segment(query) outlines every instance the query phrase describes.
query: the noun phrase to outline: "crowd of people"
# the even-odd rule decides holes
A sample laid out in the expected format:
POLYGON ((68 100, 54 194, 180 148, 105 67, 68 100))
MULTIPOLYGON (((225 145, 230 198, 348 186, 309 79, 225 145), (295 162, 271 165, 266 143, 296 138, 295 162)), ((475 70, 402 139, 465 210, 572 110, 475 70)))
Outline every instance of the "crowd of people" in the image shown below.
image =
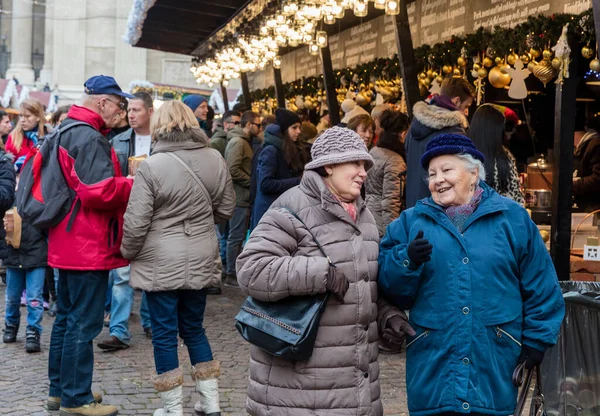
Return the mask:
POLYGON ((351 100, 342 103, 342 124, 334 127, 325 113, 317 125, 282 107, 266 117, 238 105, 215 120, 205 98, 195 94, 154 108, 152 97, 144 92, 124 93, 112 77, 96 76, 86 81, 82 103, 61 109, 46 123, 43 106, 32 99, 21 103, 19 124, 9 130, 0 112, 0 132, 8 135, 0 157, 0 213, 13 213, 0 242, 0 255, 8 270, 4 343, 15 343, 19 333, 21 295, 25 290, 27 308, 26 351, 39 352, 45 285, 55 317, 49 349, 47 408, 65 415, 116 415, 119 411, 91 389, 94 363, 93 342, 106 324, 111 332, 96 345, 109 352, 129 348, 133 340, 128 326, 136 289, 143 291, 140 313, 146 336, 152 340, 156 373, 151 380, 164 405, 154 415, 183 415, 183 370, 177 354, 178 336, 186 345, 199 399, 194 410, 205 416, 220 415, 218 379, 221 371, 203 327, 206 303, 226 285, 263 302, 285 301, 287 297, 332 293, 320 321, 312 357, 305 361, 289 361, 252 346, 247 408, 251 415, 383 415, 377 354, 399 352, 406 340, 408 405, 412 415, 513 414, 517 391, 510 378, 518 362, 530 368, 540 363, 547 348, 555 343, 565 309, 553 265, 539 233, 523 207, 514 157, 507 148, 504 114, 495 105, 482 105, 467 122, 475 90, 462 78, 446 78, 438 96, 414 106, 414 120, 388 105, 375 106, 370 114, 351 100), (74 198, 64 217, 53 227, 39 230, 20 218, 13 206, 19 173, 37 158, 36 149, 57 142, 58 166, 74 198))

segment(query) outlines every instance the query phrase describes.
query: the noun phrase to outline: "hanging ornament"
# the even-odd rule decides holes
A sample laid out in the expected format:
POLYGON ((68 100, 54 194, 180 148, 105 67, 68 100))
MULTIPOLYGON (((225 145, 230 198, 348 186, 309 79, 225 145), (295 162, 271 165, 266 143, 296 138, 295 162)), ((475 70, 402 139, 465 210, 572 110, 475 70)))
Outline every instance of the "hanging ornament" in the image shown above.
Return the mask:
POLYGON ((419 76, 420 79, 423 80, 427 78, 427 74, 425 73, 420 73, 419 76))
POLYGON ((524 65, 528 65, 532 59, 530 54, 529 53, 525 53, 520 56, 520 60, 522 61, 524 65))
POLYGON ((514 69, 508 65, 502 68, 502 72, 508 74, 512 78, 512 82, 510 84, 510 88, 508 93, 509 97, 519 100, 527 98, 528 93, 526 84, 525 83, 525 79, 532 73, 526 68, 524 68, 523 62, 518 58, 517 58, 514 69))
POLYGON ((465 58, 461 57, 460 56, 457 60, 458 65, 461 67, 466 67, 467 65, 467 60, 465 58))
POLYGON ((600 61, 597 57, 596 59, 593 59, 590 63, 590 68, 591 70, 596 72, 600 72, 600 61))
POLYGON ((543 59, 547 59, 550 60, 552 58, 553 54, 551 50, 545 49, 542 54, 543 59))
POLYGON ((488 76, 488 72, 486 68, 481 68, 478 70, 478 74, 479 78, 486 78, 488 76))
POLYGON ((476 102, 477 106, 481 105, 482 102, 484 97, 485 91, 485 86, 484 77, 482 77, 475 80, 474 84, 476 88, 476 102))
POLYGON ((443 77, 440 75, 439 75, 434 79, 441 85, 443 82, 443 77))
POLYGON ((556 56, 552 61, 552 65, 555 69, 559 70, 557 83, 562 83, 565 78, 569 78, 569 67, 571 60, 570 56, 571 52, 568 42, 568 23, 563 27, 561 35, 557 43, 552 49, 556 56), (558 62, 554 61, 558 60, 558 62))
POLYGON ((430 68, 428 71, 427 69, 426 76, 430 79, 436 78, 433 76, 433 72, 430 68))
POLYGON ((531 56, 535 59, 536 59, 542 55, 542 53, 539 49, 531 48, 530 51, 531 56))
POLYGON ((489 68, 493 66, 493 62, 492 59, 486 56, 483 60, 483 63, 484 67, 489 68))
POLYGON ((588 45, 586 46, 584 46, 581 51, 582 56, 586 59, 591 59, 594 55, 594 50, 588 45))
POLYGON ((479 74, 478 70, 473 69, 471 73, 472 77, 476 79, 479 78, 479 74))
POLYGON ((453 71, 453 76, 456 77, 460 77, 461 75, 461 70, 457 68, 456 67, 453 71))
POLYGON ((495 59, 495 63, 496 65, 500 65, 504 62, 502 58, 500 57, 496 57, 495 59))
POLYGON ((362 91, 361 91, 357 94, 356 99, 356 101, 358 105, 363 106, 365 106, 369 104, 371 100, 366 94, 366 92, 362 91))
POLYGON ((536 78, 540 79, 545 87, 547 83, 551 81, 556 75, 556 71, 553 67, 551 62, 549 59, 545 59, 540 62, 534 67, 532 72, 536 78))
POLYGON ((533 70, 538 63, 537 61, 533 60, 527 65, 527 69, 532 72, 533 72, 533 70))
POLYGON ((510 84, 511 80, 510 75, 503 73, 500 65, 493 67, 489 74, 488 78, 491 85, 495 87, 500 89, 505 87, 510 84))
POLYGON ((444 65, 442 69, 445 74, 450 74, 453 70, 453 68, 452 67, 448 65, 444 65))
POLYGON ((475 71, 479 71, 477 70, 481 69, 481 65, 479 63, 475 63, 473 66, 473 70, 475 71))
POLYGON ((508 55, 507 59, 507 63, 512 66, 513 64, 514 66, 516 62, 519 57, 516 53, 512 53, 508 55))

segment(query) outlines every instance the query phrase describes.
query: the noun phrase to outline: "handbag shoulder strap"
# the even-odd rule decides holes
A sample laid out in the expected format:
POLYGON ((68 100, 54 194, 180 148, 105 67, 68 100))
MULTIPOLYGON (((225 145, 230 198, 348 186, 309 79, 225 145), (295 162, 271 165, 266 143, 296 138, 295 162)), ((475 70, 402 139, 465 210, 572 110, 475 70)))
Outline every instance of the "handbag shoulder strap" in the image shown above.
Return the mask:
POLYGON ((525 370, 525 361, 517 366, 513 374, 513 384, 520 389, 514 414, 514 416, 522 416, 523 414, 534 373, 536 374, 536 382, 533 395, 530 405, 530 416, 546 415, 545 409, 544 396, 542 392, 542 384, 540 366, 538 365, 529 370, 525 370))
POLYGON ((212 199, 208 191, 203 183, 198 176, 180 157, 175 154, 171 152, 167 152, 165 153, 174 159, 189 173, 192 178, 198 185, 210 204, 212 209, 213 205, 212 199))
POLYGON ((294 211, 287 207, 281 207, 287 211, 293 216, 304 226, 311 236, 318 248, 325 257, 330 265, 331 266, 335 268, 336 266, 332 261, 328 255, 326 253, 324 249, 312 231, 308 228, 304 222, 294 211))

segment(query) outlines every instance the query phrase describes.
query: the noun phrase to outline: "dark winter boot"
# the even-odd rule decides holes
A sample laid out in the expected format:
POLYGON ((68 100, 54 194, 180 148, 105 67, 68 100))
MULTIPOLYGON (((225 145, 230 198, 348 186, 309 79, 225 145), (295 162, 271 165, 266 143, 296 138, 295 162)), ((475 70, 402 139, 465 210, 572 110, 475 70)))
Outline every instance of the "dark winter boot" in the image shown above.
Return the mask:
POLYGON ((12 343, 16 342, 17 333, 18 333, 19 326, 14 326, 6 324, 5 326, 3 338, 3 343, 12 343))
POLYGON ((40 333, 35 329, 27 329, 26 336, 26 352, 31 353, 41 352, 40 341, 40 333))

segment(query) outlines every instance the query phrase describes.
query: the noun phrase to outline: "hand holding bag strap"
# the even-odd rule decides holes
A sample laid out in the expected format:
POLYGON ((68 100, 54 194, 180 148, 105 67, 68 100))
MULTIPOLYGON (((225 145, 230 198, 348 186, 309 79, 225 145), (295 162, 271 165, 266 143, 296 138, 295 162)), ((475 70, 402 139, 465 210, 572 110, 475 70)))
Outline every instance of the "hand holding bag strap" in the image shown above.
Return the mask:
POLYGON ((518 365, 513 374, 512 379, 514 385, 521 388, 517 401, 517 404, 513 416, 522 416, 527 399, 528 393, 530 389, 534 371, 536 374, 536 384, 534 390, 534 394, 531 401, 530 416, 540 416, 545 415, 544 400, 541 384, 542 384, 540 366, 536 365, 533 369, 527 370, 525 368, 525 362, 518 365))
POLYGON ((327 260, 330 266, 336 268, 336 266, 332 261, 328 255, 326 253, 322 246, 319 242, 316 237, 313 233, 300 218, 294 211, 287 207, 281 207, 287 211, 299 221, 309 233, 314 241, 318 248, 327 260))
POLYGON ((175 154, 171 152, 166 152, 166 154, 174 159, 189 173, 192 178, 199 186, 203 194, 204 194, 211 206, 211 210, 213 207, 213 202, 211 197, 208 191, 203 183, 195 172, 179 157, 175 154))

